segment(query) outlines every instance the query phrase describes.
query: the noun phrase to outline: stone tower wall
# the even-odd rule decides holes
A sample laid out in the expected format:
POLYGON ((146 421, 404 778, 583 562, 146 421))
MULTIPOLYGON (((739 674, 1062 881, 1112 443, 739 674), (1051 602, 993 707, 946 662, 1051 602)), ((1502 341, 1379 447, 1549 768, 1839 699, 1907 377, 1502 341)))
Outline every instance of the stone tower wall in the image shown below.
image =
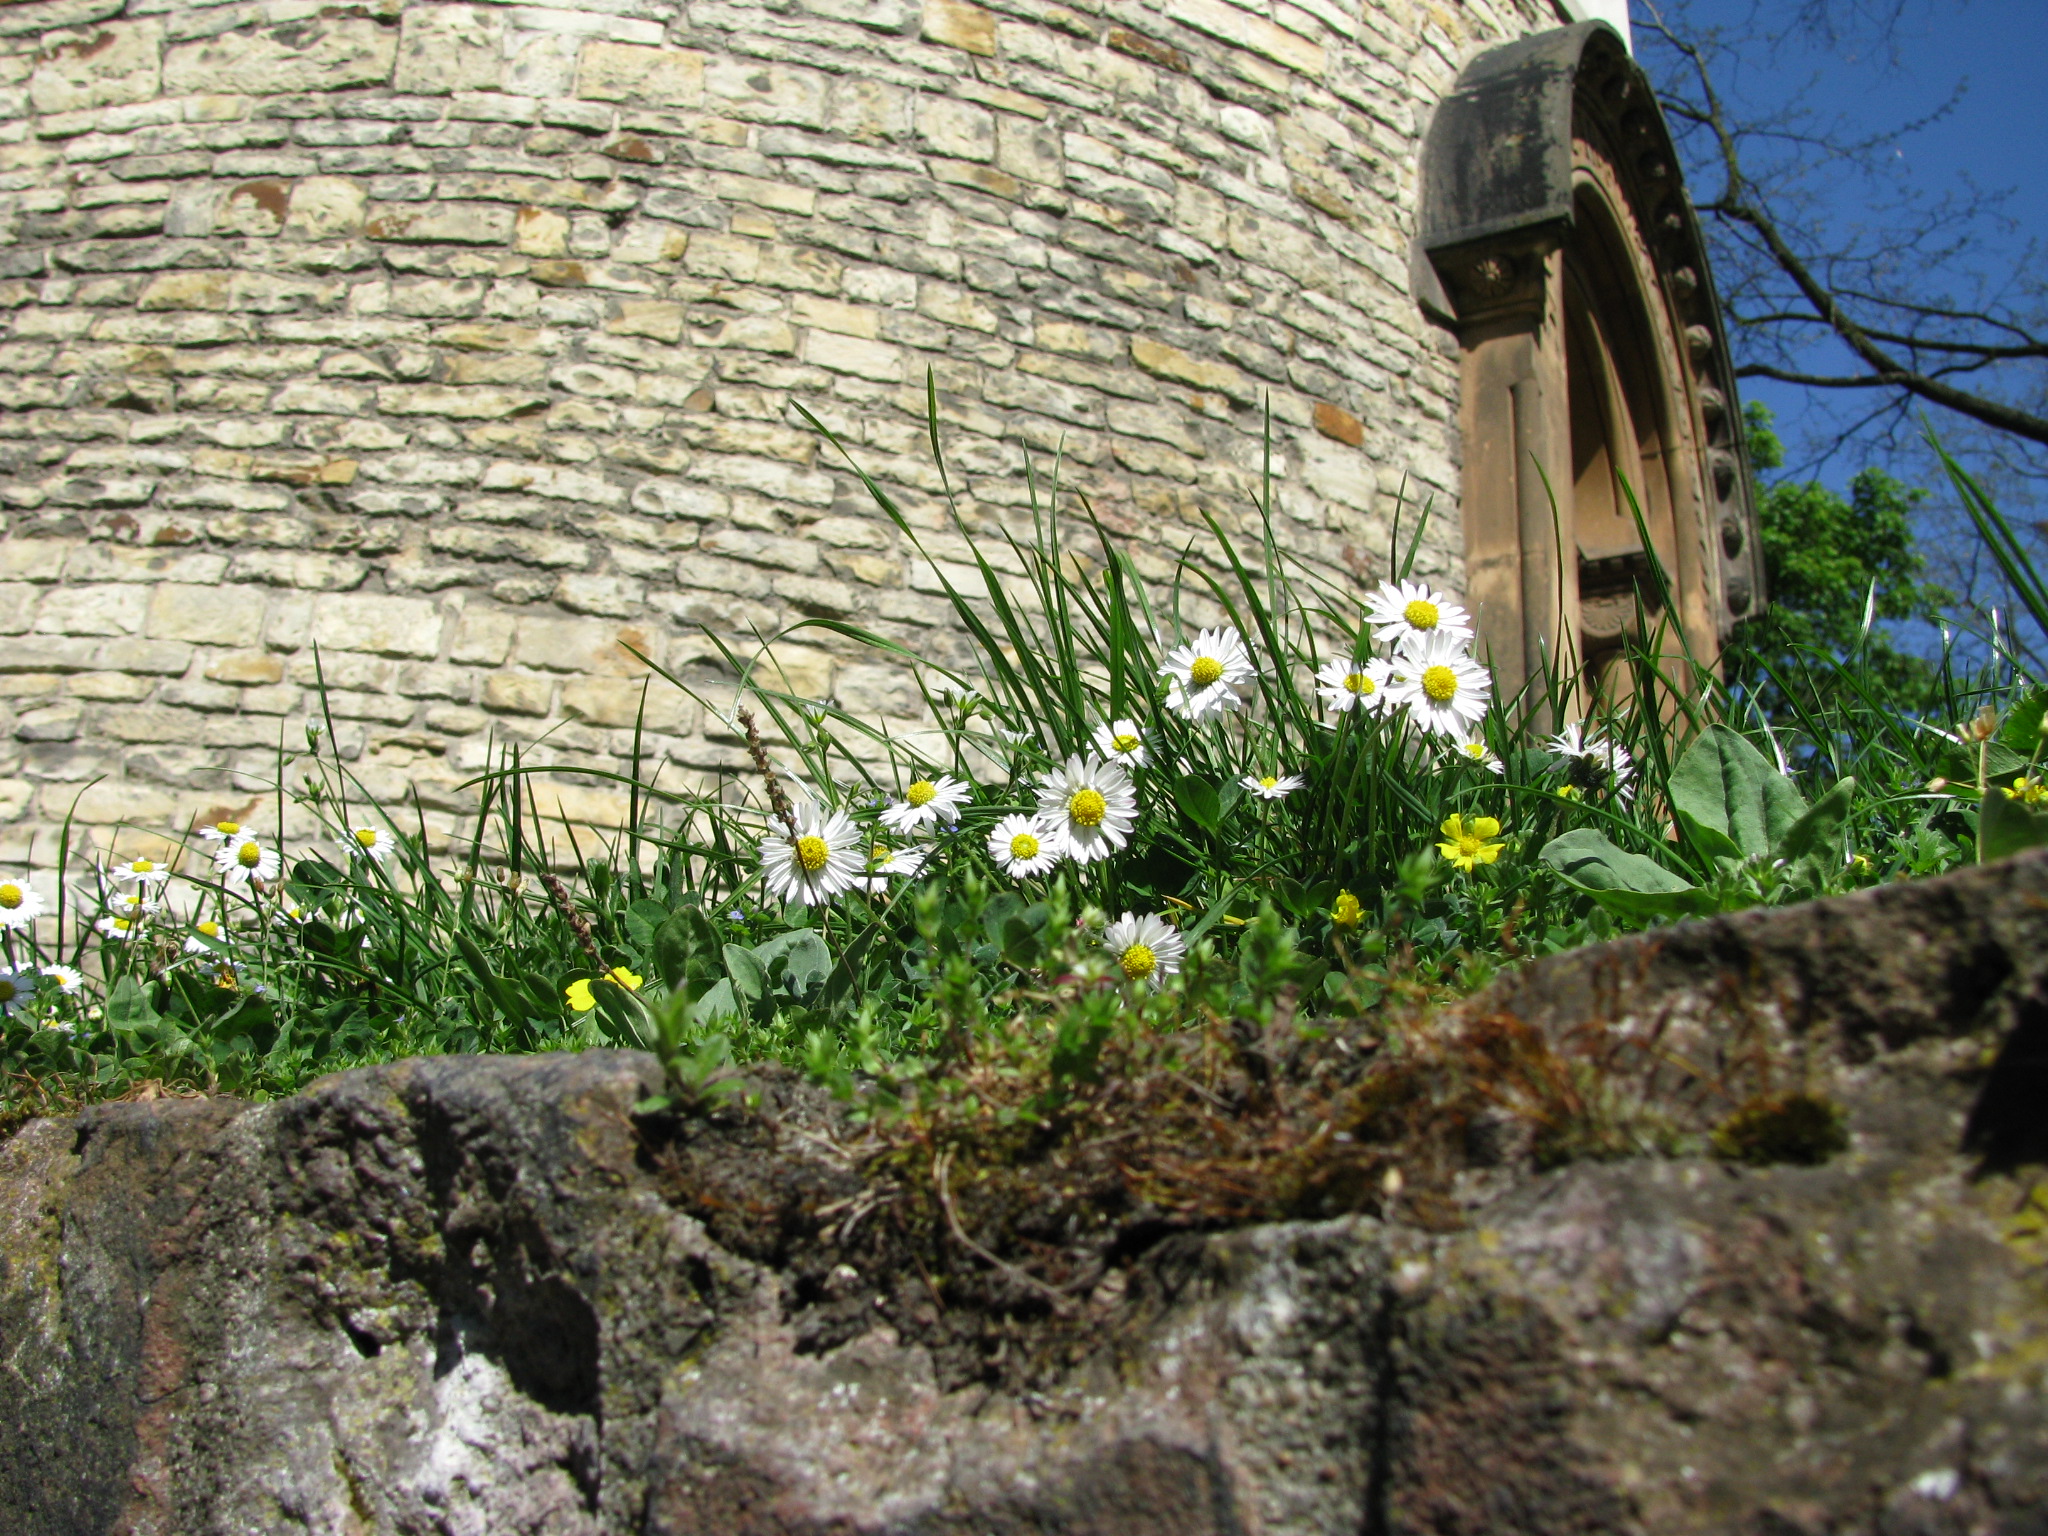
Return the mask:
MULTIPOLYGON (((944 656, 951 632, 931 578, 793 409, 808 404, 953 555, 923 434, 928 368, 970 518, 1021 517, 1024 455, 1064 448, 1066 477, 1111 525, 1163 550, 1199 527, 1198 509, 1241 521, 1260 478, 1263 404, 1270 400, 1283 539, 1331 569, 1380 576, 1396 489, 1436 501, 1424 568, 1457 580, 1456 364, 1407 291, 1418 147, 1426 113, 1474 49, 1557 21, 1538 0, 1302 1, 781 0, 765 5, 610 0, 554 5, 40 0, 0 10, 0 859, 17 863, 74 802, 85 825, 168 829, 251 804, 279 742, 301 742, 319 650, 340 745, 371 789, 395 800, 415 790, 445 832, 490 738, 547 741, 561 760, 617 767, 640 692, 621 638, 680 672, 716 678, 700 629, 768 636, 807 614, 846 617, 944 656)), ((777 652, 790 684, 873 716, 915 717, 916 691, 871 657, 805 637, 777 652)), ((657 683, 648 720, 670 784, 738 761, 721 723, 657 683)), ((615 819, 622 797, 569 775, 553 791, 579 819, 615 819)))

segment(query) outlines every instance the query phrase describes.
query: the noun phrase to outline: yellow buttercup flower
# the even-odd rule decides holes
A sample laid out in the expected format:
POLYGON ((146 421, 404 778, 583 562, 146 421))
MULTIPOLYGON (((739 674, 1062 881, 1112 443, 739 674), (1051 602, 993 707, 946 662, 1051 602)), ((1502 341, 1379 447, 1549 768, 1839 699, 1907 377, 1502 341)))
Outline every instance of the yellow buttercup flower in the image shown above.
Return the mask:
POLYGON ((2048 784, 2036 777, 2023 775, 2013 779, 2011 787, 2003 791, 2006 797, 2030 807, 2037 806, 2048 800, 2048 784))
MULTIPOLYGON (((571 983, 565 990, 566 1001, 573 1010, 580 1013, 591 1011, 597 1005, 592 993, 592 978, 581 978, 571 983)), ((615 967, 608 972, 606 979, 629 990, 638 990, 643 984, 643 977, 621 967, 615 967)))
POLYGON ((1480 863, 1491 864, 1497 861, 1504 843, 1497 841, 1502 827, 1496 818, 1483 816, 1472 818, 1468 825, 1462 816, 1455 814, 1442 823, 1441 830, 1447 840, 1437 845, 1440 854, 1460 870, 1468 872, 1480 863))
POLYGON ((1363 909, 1358 897, 1346 890, 1340 892, 1329 915, 1335 927, 1347 931, 1357 928, 1363 922, 1363 909))

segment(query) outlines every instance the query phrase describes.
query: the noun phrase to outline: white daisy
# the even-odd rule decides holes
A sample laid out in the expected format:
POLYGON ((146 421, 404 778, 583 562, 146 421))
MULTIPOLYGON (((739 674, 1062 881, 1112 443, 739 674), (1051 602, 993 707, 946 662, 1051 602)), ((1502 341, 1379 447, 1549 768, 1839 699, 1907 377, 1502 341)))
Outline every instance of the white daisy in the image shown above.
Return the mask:
POLYGON ((45 909, 44 899, 23 880, 0 877, 0 931, 19 931, 29 928, 45 909))
POLYGON ((245 833, 223 843, 214 860, 216 868, 229 888, 245 891, 253 881, 269 882, 275 879, 281 866, 278 852, 252 834, 245 833))
POLYGON ((1391 663, 1380 658, 1362 661, 1337 659, 1328 663, 1315 674, 1319 694, 1336 710, 1340 712, 1354 707, 1375 712, 1386 709, 1390 701, 1391 663))
POLYGON ((109 872, 118 881, 125 883, 134 883, 143 890, 159 885, 169 878, 170 870, 166 865, 146 858, 137 858, 113 866, 109 872))
POLYGON ((875 842, 870 849, 863 889, 870 895, 884 892, 892 878, 912 877, 919 873, 930 856, 930 850, 921 848, 901 848, 875 842))
POLYGON ((852 889, 862 877, 865 861, 859 847, 861 839, 857 828, 843 811, 828 812, 807 802, 797 810, 795 834, 779 824, 772 826, 760 846, 764 882, 773 896, 802 905, 823 904, 852 889))
POLYGON ((1144 734, 1136 720, 1118 719, 1102 726, 1094 733, 1093 743, 1099 755, 1106 760, 1119 763, 1128 768, 1144 767, 1150 762, 1144 734))
POLYGON ((1501 775, 1504 771, 1503 763, 1488 747, 1484 740, 1476 736, 1456 741, 1450 750, 1452 755, 1460 760, 1469 762, 1495 775, 1501 775))
POLYGON ((240 823, 224 820, 204 825, 197 828, 199 836, 208 842, 225 842, 230 841, 244 834, 244 827, 240 823))
POLYGON ((19 1009, 29 1004, 33 998, 35 987, 32 971, 18 971, 10 969, 0 969, 0 1016, 10 1017, 19 1009))
POLYGON ((103 893, 101 902, 116 915, 139 921, 156 913, 161 905, 151 899, 146 891, 103 893))
POLYGON ((921 778, 908 785, 902 801, 890 804, 881 813, 881 822, 895 832, 909 833, 929 825, 955 822, 971 787, 956 778, 942 775, 935 780, 921 778))
POLYGON ((1434 635, 1442 635, 1469 642, 1473 633, 1466 609, 1422 582, 1383 583, 1367 603, 1367 621, 1372 625, 1376 640, 1397 645, 1434 635))
POLYGON ((186 938, 183 944, 183 951, 188 954, 200 954, 217 953, 217 946, 227 943, 226 933, 221 924, 210 919, 197 922, 193 925, 193 933, 186 938))
POLYGON ((1246 775, 1241 778, 1240 783, 1257 798, 1272 801, 1281 800, 1305 783, 1299 776, 1258 776, 1246 775))
POLYGON ((1180 934, 1155 914, 1134 915, 1128 911, 1104 930, 1104 945, 1116 959, 1124 977, 1131 982, 1147 982, 1157 987, 1179 969, 1186 953, 1185 941, 1180 934))
POLYGON ((1564 759, 1576 777, 1591 780, 1581 788, 1610 787, 1615 796, 1625 804, 1633 795, 1633 762, 1631 754, 1618 743, 1601 736, 1588 737, 1580 724, 1573 722, 1544 744, 1547 751, 1564 759))
POLYGON ((1136 819, 1136 795, 1123 768, 1095 757, 1075 755, 1038 782, 1039 818, 1051 834, 1059 853, 1081 863, 1104 860, 1125 846, 1136 819))
POLYGON ((389 829, 365 826, 352 829, 350 837, 350 851, 379 864, 386 862, 398 849, 398 838, 389 829))
POLYGON ((1034 877, 1048 872, 1059 862, 1061 854, 1057 838, 1039 817, 1013 814, 1003 818, 989 833, 987 844, 990 856, 1004 873, 1017 878, 1034 877))
POLYGON ((1487 672, 1466 653, 1461 641, 1447 634, 1439 633, 1408 641, 1401 650, 1396 670, 1398 699, 1409 706, 1413 721, 1438 735, 1465 737, 1484 715, 1492 687, 1487 672))
POLYGON ((40 975, 55 982, 60 993, 64 995, 79 995, 84 991, 85 979, 81 972, 69 967, 56 964, 40 966, 40 975))
POLYGON ((1200 630, 1194 641, 1171 650, 1159 671, 1169 682, 1167 701, 1170 708, 1193 721, 1241 707, 1240 690, 1250 686, 1257 676, 1242 638, 1233 627, 1200 630))
POLYGON ((139 937, 143 930, 142 919, 138 916, 130 916, 117 913, 111 913, 96 920, 95 929, 108 938, 124 941, 139 937))

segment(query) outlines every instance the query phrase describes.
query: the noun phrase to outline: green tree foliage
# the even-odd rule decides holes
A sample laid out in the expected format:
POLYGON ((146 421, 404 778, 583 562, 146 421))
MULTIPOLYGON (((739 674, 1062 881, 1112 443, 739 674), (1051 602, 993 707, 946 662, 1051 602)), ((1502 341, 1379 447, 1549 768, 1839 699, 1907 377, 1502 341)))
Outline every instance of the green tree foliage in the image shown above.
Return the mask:
POLYGON ((1916 545, 1913 518, 1929 493, 1866 467, 1851 480, 1847 498, 1814 480, 1771 477, 1786 457, 1768 407, 1753 401, 1746 408, 1749 449, 1759 477, 1758 514, 1770 603, 1766 614, 1744 625, 1724 658, 1729 685, 1752 696, 1770 718, 1788 723, 1816 711, 1817 689, 1841 686, 1836 663, 1849 669, 1872 702, 1911 714, 1929 709, 1939 697, 1939 671, 1928 659, 1902 651, 1880 622, 1933 621, 1951 597, 1943 588, 1923 580, 1926 564, 1916 545))

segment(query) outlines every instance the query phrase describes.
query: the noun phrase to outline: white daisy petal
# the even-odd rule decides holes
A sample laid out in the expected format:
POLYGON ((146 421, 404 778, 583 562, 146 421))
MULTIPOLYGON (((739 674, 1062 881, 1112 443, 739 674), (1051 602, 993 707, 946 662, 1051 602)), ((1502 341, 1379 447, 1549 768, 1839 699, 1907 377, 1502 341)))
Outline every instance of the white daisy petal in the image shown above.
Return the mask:
POLYGON ((1270 801, 1280 800, 1303 786, 1304 781, 1298 776, 1262 776, 1244 775, 1240 781, 1244 788, 1257 798, 1270 801))
POLYGON ((1603 779, 1620 803, 1627 804, 1634 794, 1632 755, 1618 743, 1601 736, 1588 736, 1579 723, 1571 723, 1545 743, 1546 750, 1563 759, 1580 774, 1595 781, 1591 787, 1602 787, 1603 779))
POLYGON ((1475 736, 1456 740, 1450 750, 1451 756, 1462 762, 1469 763, 1498 776, 1505 771, 1500 759, 1489 748, 1483 739, 1475 736))
POLYGON ((1004 873, 1017 878, 1035 877, 1046 873, 1056 866, 1062 856, 1059 839, 1043 820, 1036 816, 1012 814, 999 821, 989 834, 987 844, 990 856, 1004 873))
POLYGON ((398 850, 398 838, 389 829, 365 826, 352 829, 349 841, 349 851, 379 864, 387 862, 398 850))
POLYGON ((1349 660, 1338 659, 1328 663, 1316 673, 1317 691, 1332 708, 1340 712, 1354 708, 1376 712, 1389 708, 1392 701, 1390 687, 1393 671, 1392 664, 1385 659, 1349 660))
POLYGON ((859 831, 843 811, 830 812, 807 802, 797 810, 795 833, 780 825, 772 826, 760 845, 764 883, 775 898, 805 906, 827 903, 855 887, 865 874, 859 831))
POLYGON ((1158 916, 1151 914, 1139 915, 1126 911, 1121 918, 1107 926, 1104 933, 1104 947, 1114 956, 1125 980, 1158 986, 1179 970, 1185 957, 1186 945, 1182 936, 1158 916))
POLYGON ((28 885, 26 877, 0 876, 0 931, 20 931, 28 929, 46 909, 43 897, 28 885))
POLYGON ((1136 794, 1122 766, 1077 754, 1045 776, 1037 786, 1040 818, 1051 832, 1061 854, 1083 864, 1108 858, 1126 845, 1137 816, 1136 794))
POLYGON ((1171 649, 1159 671, 1168 679, 1167 706, 1192 721, 1235 710, 1243 705, 1242 692, 1255 682, 1257 674, 1241 636, 1233 627, 1200 630, 1193 642, 1171 649))
POLYGON ((47 964, 40 967, 40 975, 55 982, 59 993, 66 995, 79 995, 84 991, 85 979, 81 972, 70 967, 56 964, 47 964))
POLYGON ((35 991, 34 971, 30 970, 18 970, 0 967, 0 1017, 10 1017, 32 1001, 35 991))
POLYGON ((876 843, 871 846, 862 887, 869 895, 884 893, 892 879, 913 877, 921 871, 930 855, 930 850, 925 848, 899 847, 876 843))
POLYGON ((1148 766, 1149 756, 1145 736, 1137 720, 1117 719, 1102 726, 1094 733, 1093 744, 1098 754, 1107 761, 1120 763, 1128 768, 1148 766))
POLYGON ((275 848, 252 833, 244 832, 223 842, 214 857, 215 866, 227 887, 239 891, 248 889, 252 881, 270 882, 276 878, 280 868, 280 856, 275 848))
POLYGON ((889 830, 907 834, 928 826, 955 823, 971 792, 970 786, 956 778, 942 775, 935 779, 918 779, 907 786, 903 800, 892 803, 882 811, 880 819, 889 830))
POLYGON ((1411 719, 1421 728, 1440 735, 1459 737, 1468 735, 1485 714, 1492 686, 1487 672, 1467 654, 1461 641, 1447 634, 1437 633, 1404 643, 1396 665, 1398 699, 1409 707, 1411 719))
POLYGON ((169 868, 162 863, 145 858, 136 858, 114 866, 108 871, 118 882, 133 883, 143 888, 158 885, 167 880, 170 874, 169 868))
POLYGON ((1372 625, 1376 641, 1398 645, 1435 635, 1468 642, 1474 634, 1465 608, 1423 582, 1383 582, 1367 604, 1367 621, 1372 625))

